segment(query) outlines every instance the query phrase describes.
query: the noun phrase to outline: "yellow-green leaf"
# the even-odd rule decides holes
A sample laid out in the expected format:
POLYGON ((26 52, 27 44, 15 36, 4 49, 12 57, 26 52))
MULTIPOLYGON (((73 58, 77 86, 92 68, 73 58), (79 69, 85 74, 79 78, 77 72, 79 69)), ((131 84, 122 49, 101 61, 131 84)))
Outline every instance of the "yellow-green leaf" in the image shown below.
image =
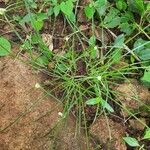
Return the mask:
POLYGON ((11 45, 9 41, 3 37, 0 37, 0 56, 4 56, 8 55, 11 51, 11 45))

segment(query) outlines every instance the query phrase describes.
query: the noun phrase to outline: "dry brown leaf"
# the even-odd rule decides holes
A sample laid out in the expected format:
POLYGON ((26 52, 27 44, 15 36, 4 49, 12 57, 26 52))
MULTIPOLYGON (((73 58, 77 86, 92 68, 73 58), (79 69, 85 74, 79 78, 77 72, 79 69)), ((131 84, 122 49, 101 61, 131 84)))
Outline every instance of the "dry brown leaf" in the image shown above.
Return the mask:
POLYGON ((108 44, 110 40, 110 36, 108 34, 104 29, 97 27, 96 27, 94 31, 95 33, 96 39, 102 42, 104 44, 102 45, 107 45, 108 44))
POLYGON ((51 34, 48 34, 44 33, 40 36, 42 36, 42 39, 43 41, 50 50, 53 51, 53 38, 51 34))
POLYGON ((86 23, 87 21, 87 19, 84 13, 84 12, 83 8, 81 8, 78 13, 78 17, 76 18, 78 18, 78 22, 82 23, 86 23))
MULTIPOLYGON (((130 119, 129 122, 131 127, 133 127, 135 129, 143 131, 145 127, 142 123, 135 119, 130 119)), ((140 120, 144 123, 146 124, 146 122, 145 118, 141 118, 140 120)))

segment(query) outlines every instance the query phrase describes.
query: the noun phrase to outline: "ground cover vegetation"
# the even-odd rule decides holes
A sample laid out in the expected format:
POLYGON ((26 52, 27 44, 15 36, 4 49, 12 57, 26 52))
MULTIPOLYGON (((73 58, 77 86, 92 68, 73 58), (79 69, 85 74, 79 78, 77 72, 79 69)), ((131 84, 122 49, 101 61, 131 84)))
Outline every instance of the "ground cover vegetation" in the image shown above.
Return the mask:
MULTIPOLYGON (((17 1, 9 0, 0 9, 0 20, 2 25, 9 26, 10 31, 9 38, 4 31, 0 35, 0 58, 9 55, 16 58, 22 54, 27 53, 29 59, 26 63, 48 75, 47 79, 43 82, 40 86, 63 103, 64 109, 61 117, 66 118, 70 112, 76 117, 77 132, 84 130, 87 138, 91 140, 90 133, 90 126, 102 116, 104 116, 109 132, 108 137, 111 142, 111 127, 109 127, 109 119, 114 120, 118 120, 124 124, 126 131, 124 135, 120 137, 122 142, 125 143, 128 149, 149 149, 149 144, 150 136, 150 82, 150 2, 142 0, 78 0, 15 0, 17 1), (16 56, 11 48, 14 43, 18 44, 20 49, 16 56), (144 127, 141 129, 134 127, 137 122, 144 127)), ((102 148, 100 142, 95 149, 102 148)))

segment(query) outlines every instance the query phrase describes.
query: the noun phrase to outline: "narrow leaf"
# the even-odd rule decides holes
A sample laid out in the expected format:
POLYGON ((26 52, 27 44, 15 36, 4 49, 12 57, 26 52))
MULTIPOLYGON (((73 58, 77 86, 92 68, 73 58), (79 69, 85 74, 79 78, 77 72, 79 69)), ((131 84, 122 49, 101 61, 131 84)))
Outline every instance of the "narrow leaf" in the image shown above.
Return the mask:
POLYGON ((101 100, 98 96, 97 98, 93 98, 86 101, 85 103, 88 105, 94 105, 100 103, 101 100))
POLYGON ((123 138, 126 143, 130 146, 132 147, 136 147, 140 146, 138 142, 135 138, 129 137, 125 137, 123 138))
POLYGON ((111 104, 107 103, 107 101, 102 100, 101 103, 103 108, 108 110, 108 111, 113 113, 114 111, 114 109, 109 105, 111 104))

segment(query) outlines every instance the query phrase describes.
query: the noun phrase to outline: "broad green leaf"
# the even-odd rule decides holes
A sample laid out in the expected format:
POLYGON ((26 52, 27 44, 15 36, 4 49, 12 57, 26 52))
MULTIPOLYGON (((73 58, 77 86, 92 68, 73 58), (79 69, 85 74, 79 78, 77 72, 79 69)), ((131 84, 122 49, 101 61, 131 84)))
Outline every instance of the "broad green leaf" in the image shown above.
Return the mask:
POLYGON ((116 27, 120 24, 121 20, 121 19, 118 14, 119 14, 119 11, 117 9, 113 8, 111 8, 109 12, 105 17, 104 20, 103 25, 108 28, 112 28, 116 27))
POLYGON ((95 10, 96 9, 92 6, 88 5, 89 6, 86 6, 84 10, 85 12, 86 17, 89 19, 90 19, 94 16, 95 10))
POLYGON ((139 38, 134 44, 134 51, 138 57, 142 60, 150 60, 150 41, 142 40, 144 39, 139 38))
POLYGON ((143 139, 149 139, 150 141, 150 128, 148 128, 145 132, 143 139))
POLYGON ((108 101, 101 100, 101 103, 103 108, 108 110, 110 112, 114 112, 114 109, 111 107, 109 103, 106 102, 108 101))
POLYGON ((54 9, 51 7, 49 8, 47 14, 48 12, 48 16, 50 16, 54 13, 54 9))
POLYGON ((94 5, 97 11, 100 16, 104 15, 107 8, 107 0, 97 0, 94 5))
POLYGON ((4 56, 8 55, 11 51, 11 45, 9 41, 3 37, 0 37, 0 56, 4 56))
POLYGON ((20 21, 19 24, 24 25, 26 23, 32 22, 31 21, 35 16, 35 14, 31 13, 29 13, 23 17, 20 21))
POLYGON ((117 36, 117 38, 116 38, 114 43, 114 47, 117 47, 122 48, 124 43, 125 38, 124 35, 125 34, 120 34, 122 35, 117 36))
POLYGON ((143 77, 142 76, 141 80, 145 86, 150 87, 150 71, 145 70, 143 77))
POLYGON ((67 2, 63 2, 60 4, 60 8, 63 13, 68 16, 70 16, 72 14, 73 10, 73 2, 70 0, 65 1, 67 2))
POLYGON ((119 25, 120 31, 124 32, 127 36, 128 35, 132 34, 135 29, 135 26, 132 24, 130 24, 126 22, 127 23, 123 23, 119 25))
POLYGON ((31 23, 32 27, 37 31, 40 31, 42 29, 44 22, 42 21, 48 18, 47 13, 38 13, 36 14, 31 13, 27 14, 26 16, 24 16, 22 20, 21 19, 19 23, 22 25, 25 25, 25 23, 31 23))
POLYGON ((96 41, 96 37, 94 35, 90 37, 89 42, 88 40, 89 45, 95 45, 96 41))
POLYGON ((127 5, 125 1, 123 0, 117 0, 116 3, 116 7, 120 10, 125 10, 127 7, 127 5))
POLYGON ((114 112, 113 108, 105 101, 100 97, 98 97, 90 99, 85 102, 87 105, 92 105, 101 104, 103 108, 108 110, 110 112, 114 112))
POLYGON ((86 101, 85 103, 88 105, 95 105, 100 103, 102 99, 98 97, 97 98, 93 98, 86 101))
POLYGON ((133 13, 129 11, 126 11, 125 15, 124 12, 121 16, 121 23, 126 23, 130 21, 130 22, 134 22, 135 21, 133 13))
POLYGON ((126 143, 130 146, 132 147, 136 147, 140 146, 138 142, 135 138, 129 137, 125 137, 123 138, 126 143))
POLYGON ((44 22, 40 20, 37 20, 33 19, 31 23, 32 27, 37 31, 40 31, 42 28, 44 24, 44 22))
POLYGON ((144 0, 128 0, 128 4, 131 11, 134 12, 135 12, 141 15, 144 13, 145 9, 144 4, 144 0))
POLYGON ((120 23, 121 18, 117 16, 118 17, 116 17, 109 22, 104 25, 108 28, 113 28, 117 27, 120 23))
POLYGON ((105 24, 112 21, 114 18, 118 16, 119 12, 117 9, 113 8, 111 8, 107 14, 104 19, 104 24, 105 24))
POLYGON ((56 5, 54 8, 54 12, 56 18, 57 17, 60 11, 60 5, 56 5))
POLYGON ((137 54, 141 60, 150 60, 150 49, 146 48, 142 50, 138 53, 137 54))

